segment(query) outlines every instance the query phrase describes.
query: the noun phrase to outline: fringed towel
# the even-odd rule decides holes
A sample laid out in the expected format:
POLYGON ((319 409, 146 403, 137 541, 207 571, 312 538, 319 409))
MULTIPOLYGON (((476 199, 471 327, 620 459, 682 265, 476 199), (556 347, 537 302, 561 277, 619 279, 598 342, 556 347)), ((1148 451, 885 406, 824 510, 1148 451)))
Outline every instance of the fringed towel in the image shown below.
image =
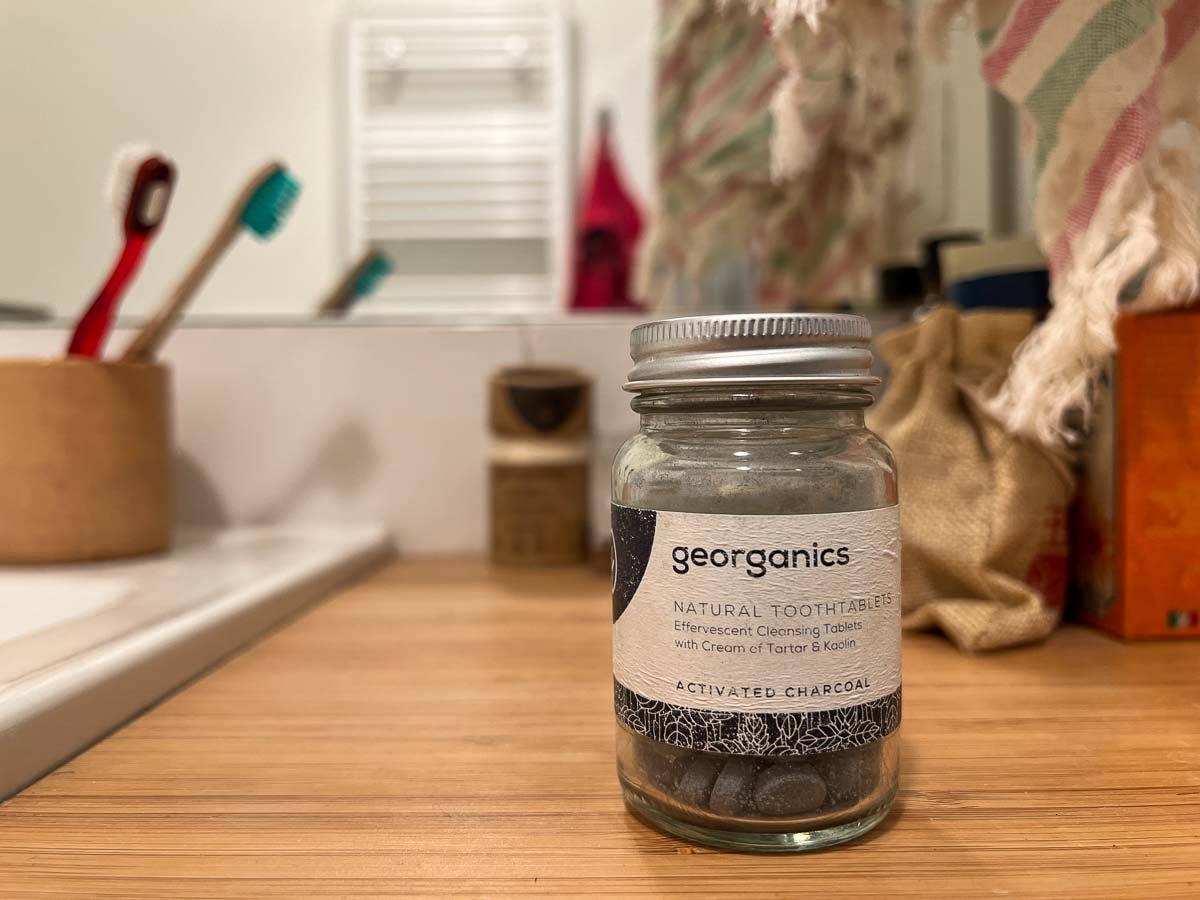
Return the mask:
POLYGON ((640 293, 660 308, 671 304, 671 281, 681 276, 695 293, 703 275, 725 256, 749 255, 759 263, 758 305, 777 308, 798 304, 825 306, 870 292, 873 264, 900 243, 909 202, 896 185, 910 116, 910 30, 905 7, 883 0, 858 0, 839 6, 813 0, 736 0, 663 0, 658 66, 657 140, 659 199, 640 258, 640 293), (816 30, 809 26, 824 9, 823 26, 816 30))
MULTIPOLYGON (((1137 291, 1130 308, 1138 311, 1188 304, 1195 296, 1200 265, 1200 86, 1200 0, 975 0, 985 79, 1025 112, 1038 177, 1034 216, 1039 241, 1051 264, 1054 311, 1021 347, 996 407, 1013 429, 1051 444, 1062 440, 1064 412, 1086 406, 1089 382, 1114 350, 1113 326, 1123 290, 1137 291), (1148 273, 1139 286, 1133 284, 1142 272, 1148 273)), ((929 28, 936 41, 964 0, 944 0, 934 6, 929 28)))

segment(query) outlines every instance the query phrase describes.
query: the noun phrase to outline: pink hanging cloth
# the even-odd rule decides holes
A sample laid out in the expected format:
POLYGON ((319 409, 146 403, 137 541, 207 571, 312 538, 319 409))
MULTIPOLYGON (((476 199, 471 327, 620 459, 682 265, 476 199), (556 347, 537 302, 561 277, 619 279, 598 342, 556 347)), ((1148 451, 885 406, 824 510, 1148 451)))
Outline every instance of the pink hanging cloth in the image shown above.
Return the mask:
POLYGON ((578 310, 619 309, 640 309, 641 305, 630 294, 633 259, 638 237, 642 229, 642 214, 624 184, 612 146, 609 114, 605 109, 599 115, 597 152, 577 227, 571 307, 578 310))

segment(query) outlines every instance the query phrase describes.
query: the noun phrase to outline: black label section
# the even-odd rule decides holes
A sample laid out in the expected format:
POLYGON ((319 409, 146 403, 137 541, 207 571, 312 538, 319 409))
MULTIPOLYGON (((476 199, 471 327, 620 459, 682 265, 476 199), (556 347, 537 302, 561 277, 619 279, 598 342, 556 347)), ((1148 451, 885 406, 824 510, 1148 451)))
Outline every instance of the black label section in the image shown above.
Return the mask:
POLYGON ((630 604, 641 583, 650 560, 654 542, 657 514, 654 510, 637 509, 613 504, 611 510, 613 545, 613 622, 617 621, 630 604))
POLYGON ((880 698, 857 705, 833 710, 789 713, 744 713, 693 709, 647 698, 614 681, 614 696, 617 719, 636 733, 663 742, 695 750, 747 755, 770 756, 802 755, 844 750, 866 745, 890 734, 899 727, 901 716, 901 688, 880 698))

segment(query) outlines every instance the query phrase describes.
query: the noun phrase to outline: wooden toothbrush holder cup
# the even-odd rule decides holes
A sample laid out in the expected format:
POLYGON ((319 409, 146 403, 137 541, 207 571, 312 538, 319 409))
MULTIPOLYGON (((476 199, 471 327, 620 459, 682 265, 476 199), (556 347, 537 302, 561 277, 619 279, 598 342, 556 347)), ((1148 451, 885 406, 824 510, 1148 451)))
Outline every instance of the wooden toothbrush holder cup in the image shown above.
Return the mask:
POLYGON ((161 551, 170 545, 172 532, 170 374, 162 365, 114 363, 72 358, 61 360, 0 360, 0 564, 62 563, 119 558, 161 551))

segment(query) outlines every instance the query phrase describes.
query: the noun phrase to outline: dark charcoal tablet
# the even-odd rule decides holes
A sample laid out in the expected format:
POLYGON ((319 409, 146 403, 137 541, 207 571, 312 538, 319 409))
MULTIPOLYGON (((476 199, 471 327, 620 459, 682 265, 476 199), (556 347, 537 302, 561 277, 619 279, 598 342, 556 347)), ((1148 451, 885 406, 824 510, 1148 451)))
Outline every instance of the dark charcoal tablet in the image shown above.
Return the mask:
POLYGON ((693 755, 688 749, 642 737, 634 737, 635 757, 637 764, 653 784, 670 792, 674 790, 677 782, 692 760, 693 755))
POLYGON ((717 758, 709 756, 696 756, 691 761, 677 782, 675 794, 680 802, 697 807, 705 807, 708 803, 712 789, 721 767, 721 761, 717 758))
POLYGON ((752 811, 752 798, 758 766, 755 757, 739 756, 732 756, 724 764, 712 788, 709 804, 709 808, 715 813, 725 816, 742 816, 752 811))
POLYGON ((805 763, 777 763, 759 773, 754 790, 753 798, 756 809, 762 815, 779 817, 799 815, 817 809, 825 800, 827 792, 825 783, 812 765, 805 763))

